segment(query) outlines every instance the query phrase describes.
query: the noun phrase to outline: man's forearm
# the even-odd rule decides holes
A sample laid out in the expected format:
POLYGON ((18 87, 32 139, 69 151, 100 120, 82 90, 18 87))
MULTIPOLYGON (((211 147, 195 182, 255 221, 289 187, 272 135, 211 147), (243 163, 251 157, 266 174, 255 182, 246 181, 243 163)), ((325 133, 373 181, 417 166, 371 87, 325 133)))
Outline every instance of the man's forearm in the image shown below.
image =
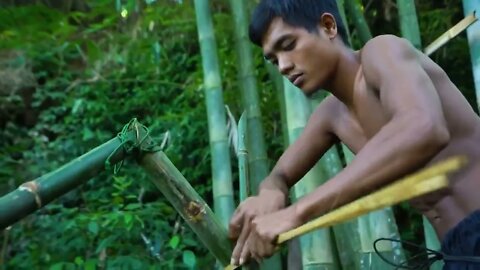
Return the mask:
POLYGON ((314 217, 318 216, 369 193, 373 190, 419 168, 424 165, 445 146, 445 139, 429 131, 420 131, 411 125, 399 123, 390 123, 365 145, 363 149, 358 153, 354 161, 335 177, 314 191, 297 202, 294 206, 300 219, 305 222, 314 217))

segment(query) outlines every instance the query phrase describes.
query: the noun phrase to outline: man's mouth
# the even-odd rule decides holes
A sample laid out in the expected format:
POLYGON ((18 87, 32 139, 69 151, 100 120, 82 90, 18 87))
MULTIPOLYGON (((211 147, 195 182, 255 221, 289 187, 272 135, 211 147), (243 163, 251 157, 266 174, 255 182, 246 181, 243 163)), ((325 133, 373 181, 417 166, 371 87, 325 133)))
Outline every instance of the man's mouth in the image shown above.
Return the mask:
POLYGON ((303 83, 304 79, 303 73, 298 73, 300 74, 295 74, 291 76, 289 76, 289 80, 297 87, 301 87, 299 86, 303 83))

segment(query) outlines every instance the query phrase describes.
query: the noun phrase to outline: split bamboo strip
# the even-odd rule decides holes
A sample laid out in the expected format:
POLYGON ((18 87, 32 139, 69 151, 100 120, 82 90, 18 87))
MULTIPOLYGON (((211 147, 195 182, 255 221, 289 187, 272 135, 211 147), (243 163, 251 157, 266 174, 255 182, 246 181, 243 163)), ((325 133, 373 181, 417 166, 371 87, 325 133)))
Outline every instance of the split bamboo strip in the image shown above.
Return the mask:
POLYGON ((140 163, 152 176, 152 181, 192 229, 207 248, 219 261, 224 266, 229 264, 232 250, 226 229, 216 217, 205 201, 200 197, 181 173, 172 163, 163 152, 159 151, 154 153, 148 153, 141 157, 140 163))
POLYGON ((282 243, 290 239, 320 227, 330 226, 381 208, 397 204, 448 186, 447 174, 459 169, 466 163, 466 157, 454 157, 441 162, 412 175, 408 176, 373 193, 341 207, 293 230, 279 235, 277 243, 282 243))
POLYGON ((427 179, 423 179, 419 176, 413 177, 388 187, 356 201, 354 203, 348 204, 317 219, 285 233, 279 235, 277 244, 280 244, 300 235, 307 233, 316 229, 334 225, 359 216, 372 211, 396 204, 439 189, 444 188, 448 186, 448 179, 442 175, 431 177, 427 179))
POLYGON ((473 14, 469 15, 463 19, 450 29, 439 37, 424 49, 424 53, 427 55, 431 55, 433 53, 448 42, 466 29, 471 25, 477 21, 478 19, 476 15, 476 12, 473 12, 473 14))
MULTIPOLYGON (((62 195, 77 187, 96 175, 105 168, 105 162, 110 155, 122 144, 118 138, 114 138, 109 141, 99 146, 85 154, 75 159, 56 170, 29 182, 24 183, 17 189, 0 198, 0 230, 1 230, 30 214, 62 195)), ((116 151, 114 155, 110 158, 110 163, 114 164, 125 158, 125 153, 122 148, 120 151, 116 151)))
POLYGON ((206 99, 211 155, 212 179, 213 186, 214 206, 215 212, 219 217, 226 229, 234 209, 233 191, 230 152, 227 138, 226 117, 218 58, 211 13, 209 5, 209 0, 194 0, 198 34, 201 52, 204 77, 204 90, 206 99))

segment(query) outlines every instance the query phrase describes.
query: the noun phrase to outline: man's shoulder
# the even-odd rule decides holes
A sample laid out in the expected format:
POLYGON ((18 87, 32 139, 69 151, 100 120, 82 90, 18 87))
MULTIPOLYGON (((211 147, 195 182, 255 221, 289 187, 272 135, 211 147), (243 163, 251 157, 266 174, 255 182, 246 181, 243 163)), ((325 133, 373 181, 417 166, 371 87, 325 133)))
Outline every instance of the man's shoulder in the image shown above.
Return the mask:
POLYGON ((345 113, 346 107, 342 102, 333 95, 328 95, 318 106, 314 113, 319 117, 325 121, 331 124, 335 124, 339 117, 345 113))
POLYGON ((385 34, 383 35, 379 35, 374 37, 365 43, 361 50, 362 52, 372 50, 381 47, 381 48, 385 47, 394 46, 403 46, 409 44, 409 41, 405 38, 390 34, 385 34))
POLYGON ((389 69, 385 69, 386 66, 392 67, 408 59, 413 59, 417 57, 417 52, 415 48, 407 39, 393 35, 379 35, 367 42, 360 51, 360 63, 363 69, 364 74, 367 81, 372 81, 380 74, 390 73, 389 69))

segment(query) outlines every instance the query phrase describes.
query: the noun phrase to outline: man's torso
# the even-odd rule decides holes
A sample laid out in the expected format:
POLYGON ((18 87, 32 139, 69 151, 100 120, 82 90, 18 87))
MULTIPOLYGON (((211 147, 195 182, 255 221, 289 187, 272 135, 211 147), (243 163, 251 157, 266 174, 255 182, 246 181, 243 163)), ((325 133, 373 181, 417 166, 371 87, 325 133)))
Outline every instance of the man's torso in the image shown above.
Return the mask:
MULTIPOLYGON (((478 193, 480 185, 480 120, 457 88, 437 65, 427 57, 419 53, 418 58, 420 64, 431 80, 439 96, 447 126, 450 133, 450 143, 428 163, 430 164, 454 155, 466 155, 469 159, 469 165, 461 171, 450 176, 451 183, 450 188, 412 201, 412 205, 428 217, 441 237, 450 229, 470 213, 480 208, 480 197, 478 193)), ((353 96, 353 107, 349 109, 333 96, 328 97, 330 104, 335 103, 335 109, 334 132, 355 154, 390 121, 391 116, 382 106, 376 90, 369 87, 360 68, 356 78, 353 96)))

